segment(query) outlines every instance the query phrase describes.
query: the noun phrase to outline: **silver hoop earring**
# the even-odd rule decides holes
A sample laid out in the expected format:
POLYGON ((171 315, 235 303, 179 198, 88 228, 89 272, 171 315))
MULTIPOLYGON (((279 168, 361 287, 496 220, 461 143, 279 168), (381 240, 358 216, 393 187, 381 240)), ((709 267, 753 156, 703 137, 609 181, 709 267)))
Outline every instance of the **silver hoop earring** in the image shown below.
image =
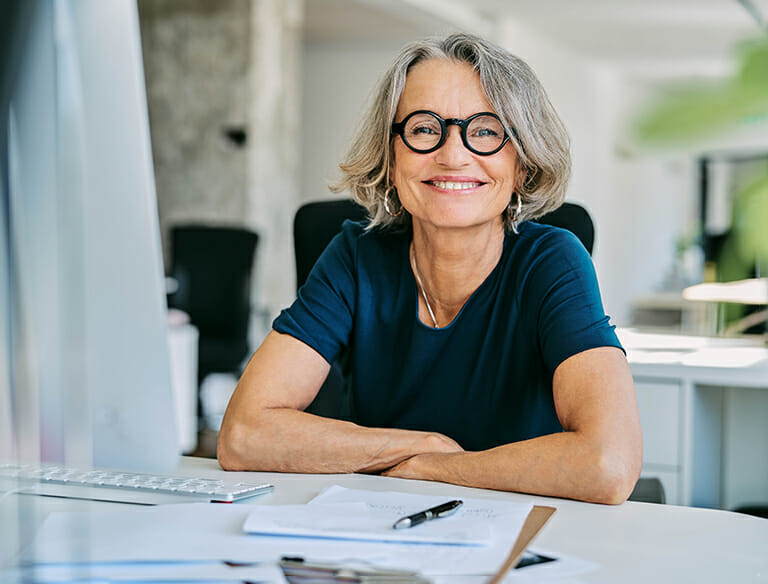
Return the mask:
POLYGON ((397 217, 401 215, 403 211, 402 203, 400 207, 396 213, 391 210, 389 203, 390 196, 394 193, 395 199, 397 196, 397 190, 395 186, 391 184, 386 190, 384 194, 384 207, 386 211, 389 215, 393 217, 397 217))
POLYGON ((512 231, 516 234, 518 234, 518 221, 521 213, 522 205, 522 199, 519 193, 514 193, 515 198, 516 196, 517 202, 513 208, 512 204, 512 200, 511 198, 507 208, 508 215, 510 220, 511 226, 512 231))

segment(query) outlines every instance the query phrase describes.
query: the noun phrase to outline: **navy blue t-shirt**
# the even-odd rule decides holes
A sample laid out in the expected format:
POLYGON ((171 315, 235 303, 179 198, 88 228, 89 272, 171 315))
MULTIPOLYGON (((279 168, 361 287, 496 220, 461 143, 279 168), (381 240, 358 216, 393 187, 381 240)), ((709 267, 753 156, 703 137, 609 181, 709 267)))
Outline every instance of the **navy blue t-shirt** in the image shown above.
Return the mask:
POLYGON ((472 295, 451 324, 438 329, 422 324, 417 316, 419 291, 409 263, 410 231, 365 230, 364 223, 347 222, 319 258, 294 303, 275 320, 272 327, 307 344, 332 363, 343 354, 352 421, 367 427, 389 427, 440 432, 454 439, 466 450, 480 450, 561 431, 553 400, 552 381, 555 368, 568 357, 593 347, 621 346, 603 309, 591 258, 576 237, 566 230, 530 222, 521 223, 518 235, 507 233, 499 264, 472 295))

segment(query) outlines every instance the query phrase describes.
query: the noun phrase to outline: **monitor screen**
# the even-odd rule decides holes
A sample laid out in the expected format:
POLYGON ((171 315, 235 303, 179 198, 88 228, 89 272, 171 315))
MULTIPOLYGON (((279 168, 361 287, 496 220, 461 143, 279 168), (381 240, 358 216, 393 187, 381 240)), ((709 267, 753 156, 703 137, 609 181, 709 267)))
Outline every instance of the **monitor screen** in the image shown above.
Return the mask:
POLYGON ((40 0, 32 3, 19 45, 17 66, 4 105, 4 138, 0 156, 0 394, 0 458, 34 462, 39 461, 163 472, 174 468, 178 454, 170 376, 164 282, 137 9, 133 0, 40 0))

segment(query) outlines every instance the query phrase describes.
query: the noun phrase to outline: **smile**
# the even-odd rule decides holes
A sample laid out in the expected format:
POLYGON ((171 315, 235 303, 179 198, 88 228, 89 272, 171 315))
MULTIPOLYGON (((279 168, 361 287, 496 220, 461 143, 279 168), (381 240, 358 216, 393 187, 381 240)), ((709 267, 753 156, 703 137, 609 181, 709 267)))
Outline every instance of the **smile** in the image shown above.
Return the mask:
POLYGON ((438 181, 425 181, 426 183, 443 190, 467 190, 480 187, 483 183, 476 181, 467 182, 465 181, 438 181))

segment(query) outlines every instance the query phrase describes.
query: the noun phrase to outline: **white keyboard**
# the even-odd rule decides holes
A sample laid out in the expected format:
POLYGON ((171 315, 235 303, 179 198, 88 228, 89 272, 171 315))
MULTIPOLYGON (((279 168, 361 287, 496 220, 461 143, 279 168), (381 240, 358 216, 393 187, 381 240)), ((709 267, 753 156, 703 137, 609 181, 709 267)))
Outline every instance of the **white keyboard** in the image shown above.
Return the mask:
MULTIPOLYGON (((240 482, 228 482, 215 479, 148 474, 97 469, 85 470, 57 465, 34 465, 0 464, 0 479, 15 481, 18 493, 80 498, 114 500, 142 503, 148 502, 145 494, 173 495, 180 499, 197 500, 203 499, 213 502, 232 502, 245 498, 270 492, 274 489, 270 484, 248 484, 240 482), (122 492, 119 497, 110 496, 118 491, 122 492)), ((157 502, 166 502, 161 497, 157 502)))

